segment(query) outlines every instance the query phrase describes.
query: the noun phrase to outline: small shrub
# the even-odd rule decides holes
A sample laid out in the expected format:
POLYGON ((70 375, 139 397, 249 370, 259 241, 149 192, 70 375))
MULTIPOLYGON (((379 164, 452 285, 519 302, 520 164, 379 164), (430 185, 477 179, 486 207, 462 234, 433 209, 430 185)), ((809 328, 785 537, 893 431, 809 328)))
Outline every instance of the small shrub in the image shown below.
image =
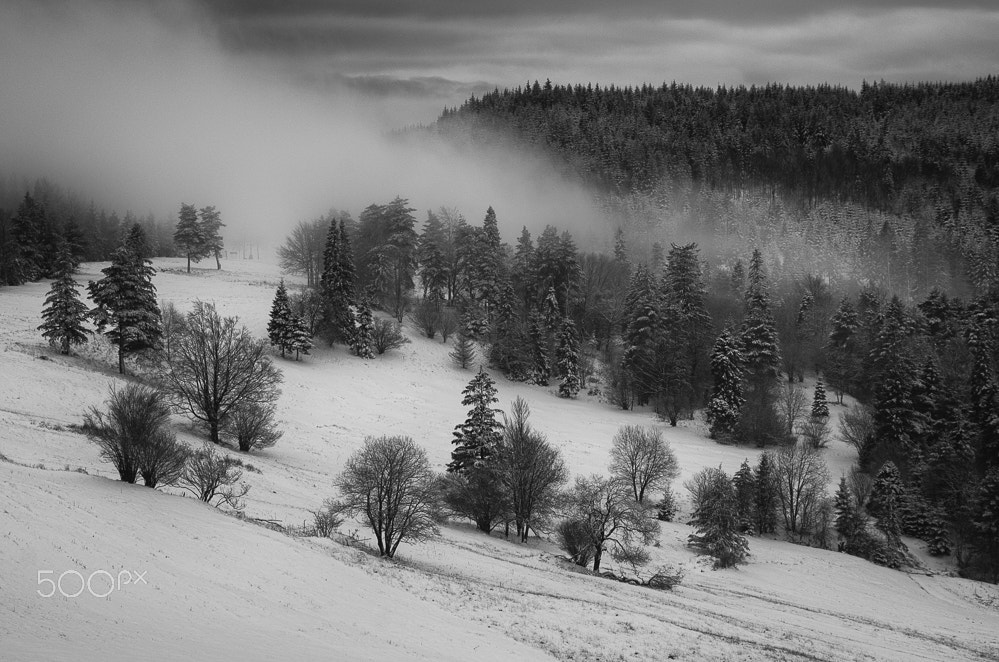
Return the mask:
POLYGON ((438 331, 440 319, 440 303, 425 298, 408 316, 409 320, 429 339, 433 339, 438 331))
POLYGON ((235 461, 219 451, 210 443, 206 443, 203 447, 192 454, 178 482, 185 489, 202 501, 217 506, 226 505, 239 512, 243 509, 242 499, 250 489, 245 483, 238 487, 236 485, 242 477, 242 471, 238 469, 235 461))
POLYGON ((449 337, 458 330, 460 323, 459 317, 453 308, 449 307, 443 307, 440 311, 438 322, 438 329, 442 337, 442 342, 446 343, 449 337))
POLYGON ((275 411, 275 407, 273 403, 264 404, 251 403, 239 406, 229 414, 223 426, 223 433, 236 442, 240 451, 247 452, 253 449, 259 450, 273 446, 283 433, 278 430, 273 419, 275 411))
POLYGON ((645 584, 650 587, 659 590, 671 590, 682 582, 685 574, 682 569, 671 566, 659 566, 645 584))
POLYGON ((562 550, 569 554, 570 559, 579 566, 586 567, 589 563, 594 551, 590 533, 584 521, 575 519, 567 519, 558 524, 556 531, 557 542, 562 550))
POLYGON ((182 475, 189 457, 190 452, 187 446, 177 441, 176 436, 171 432, 162 430, 145 441, 140 449, 139 458, 139 472, 146 486, 154 488, 158 485, 174 485, 182 475))
POLYGON ((667 488, 664 493, 663 499, 659 504, 657 512, 657 517, 660 521, 671 522, 674 520, 678 509, 677 496, 671 489, 667 488))
POLYGON ((330 538, 339 528, 344 520, 341 514, 339 505, 328 499, 321 509, 312 512, 313 518, 313 522, 309 533, 315 536, 325 538, 330 538))
POLYGON ((411 341, 403 335, 400 325, 396 322, 387 318, 377 318, 374 322, 372 333, 372 340, 375 351, 380 355, 389 350, 398 348, 411 341))

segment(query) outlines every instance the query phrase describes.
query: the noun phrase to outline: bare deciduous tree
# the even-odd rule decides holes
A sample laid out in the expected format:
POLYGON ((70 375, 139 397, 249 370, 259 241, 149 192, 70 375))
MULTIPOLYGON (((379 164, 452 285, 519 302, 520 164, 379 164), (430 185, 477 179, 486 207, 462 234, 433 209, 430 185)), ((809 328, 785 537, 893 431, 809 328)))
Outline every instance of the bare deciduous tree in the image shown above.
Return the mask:
POLYGON ((663 491, 668 488, 669 484, 680 473, 675 455, 659 429, 639 426, 623 426, 617 433, 613 441, 610 469, 612 476, 627 485, 637 502, 644 503, 647 493, 663 491))
POLYGON ((167 367, 165 379, 177 407, 208 427, 211 441, 218 444, 220 430, 227 418, 237 407, 268 406, 276 400, 280 393, 278 386, 282 379, 281 373, 266 356, 266 341, 254 339, 245 327, 237 327, 238 317, 219 317, 213 304, 196 301, 193 309, 187 316, 187 328, 183 336, 179 338, 167 367))
POLYGON ((440 496, 439 477, 432 471, 425 451, 409 437, 368 437, 361 449, 349 458, 343 471, 334 481, 341 494, 338 510, 344 514, 362 515, 374 531, 380 555, 392 558, 401 540, 416 541, 424 539, 437 532, 436 522, 440 515, 440 496))
POLYGON ((783 447, 774 454, 775 464, 775 473, 781 512, 784 519, 786 533, 790 535, 799 534, 803 535, 812 533, 808 525, 817 520, 829 478, 827 467, 819 452, 814 448, 802 443, 795 443, 783 447))
POLYGON ((278 430, 273 420, 275 409, 273 404, 264 405, 254 403, 237 406, 228 416, 223 427, 224 432, 236 442, 240 451, 247 452, 253 449, 261 449, 273 446, 283 433, 278 430))
POLYGON ((571 515, 569 519, 579 522, 588 537, 592 547, 593 571, 599 571, 603 553, 608 550, 615 558, 638 564, 648 559, 641 545, 653 544, 658 534, 659 528, 654 509, 637 502, 627 487, 615 480, 594 475, 588 478, 578 477, 570 498, 571 515))
POLYGON ((286 273, 302 275, 306 277, 308 287, 317 287, 323 268, 323 251, 330 220, 329 218, 321 218, 316 220, 299 222, 287 238, 284 245, 278 248, 278 256, 281 269, 286 273))
POLYGON ((789 382, 784 385, 777 401, 777 408, 784 425, 784 432, 788 437, 792 437, 798 422, 801 420, 808 408, 809 404, 803 389, 799 384, 789 382))
POLYGON ((219 451, 211 443, 206 443, 203 447, 192 454, 179 480, 180 485, 201 501, 217 506, 226 505, 240 512, 243 508, 242 498, 250 491, 246 483, 236 486, 242 477, 242 473, 236 460, 219 451))
POLYGON ((568 481, 568 471, 558 449, 548 443, 544 436, 531 428, 528 422, 529 408, 525 400, 519 397, 513 402, 511 417, 504 417, 503 441, 496 458, 496 471, 506 491, 520 540, 525 543, 531 529, 537 530, 554 514, 558 499, 558 489, 568 481))
POLYGON ((861 404, 855 404, 841 416, 839 429, 840 439, 857 449, 858 453, 863 453, 869 444, 873 442, 875 430, 874 422, 869 408, 861 404))
POLYGON ((140 385, 131 383, 120 389, 111 388, 105 411, 93 407, 84 416, 83 430, 100 448, 102 458, 113 463, 122 481, 134 483, 141 472, 147 486, 154 487, 158 484, 169 484, 175 480, 186 458, 186 447, 178 443, 174 435, 168 429, 170 410, 159 391, 140 385))

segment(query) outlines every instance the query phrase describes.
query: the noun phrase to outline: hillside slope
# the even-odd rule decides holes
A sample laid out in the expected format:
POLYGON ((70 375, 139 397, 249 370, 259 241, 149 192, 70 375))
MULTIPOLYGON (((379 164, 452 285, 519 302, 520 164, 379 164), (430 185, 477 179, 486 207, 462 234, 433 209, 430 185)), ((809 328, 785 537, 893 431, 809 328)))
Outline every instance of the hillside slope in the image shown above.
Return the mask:
MULTIPOLYGON (((671 564, 687 571, 683 584, 671 594, 604 580, 565 564, 551 542, 533 540, 525 545, 481 534, 460 523, 446 527, 437 541, 399 547, 399 562, 386 562, 333 542, 290 537, 225 516, 193 500, 118 483, 91 443, 65 426, 79 421, 84 407, 102 402, 115 375, 94 358, 54 356, 34 332, 47 282, 0 291, 0 453, 18 463, 48 466, 47 470, 0 462, 0 659, 122 659, 143 651, 156 658, 187 657, 209 659, 237 653, 246 659, 360 659, 541 658, 548 654, 564 660, 684 659, 969 660, 999 658, 999 589, 951 577, 902 574, 842 554, 752 538, 750 563, 739 570, 713 571, 686 548, 687 525, 663 524, 661 546, 652 549, 653 565, 671 564), (129 586, 107 598, 40 598, 37 571, 147 571, 148 585, 129 586), (92 476, 57 469, 83 467, 92 476)), ((248 472, 248 515, 297 525, 332 492, 331 478, 368 434, 407 434, 423 445, 438 468, 449 458, 451 428, 465 417, 459 394, 472 374, 449 365, 446 345, 409 333, 413 343, 373 361, 361 361, 339 349, 319 348, 302 362, 278 361, 286 377, 278 415, 285 435, 274 448, 246 457, 261 473, 248 472)), ((659 425, 646 411, 622 412, 591 397, 566 402, 547 389, 498 380, 503 409, 519 394, 531 403, 533 424, 563 450, 572 475, 605 472, 613 432, 622 424, 659 425)), ((196 297, 215 300, 224 314, 238 314, 255 334, 262 335, 279 272, 260 261, 227 263, 224 271, 181 272, 178 260, 157 260, 159 296, 185 310, 196 297)), ((693 426, 664 430, 687 476, 708 465, 731 471, 756 450, 715 444, 693 426)), ((852 450, 836 441, 825 452, 834 480, 853 462, 852 450)), ((176 418, 182 439, 198 444, 187 423, 176 418)), ((95 277, 101 264, 86 264, 79 280, 95 277)))

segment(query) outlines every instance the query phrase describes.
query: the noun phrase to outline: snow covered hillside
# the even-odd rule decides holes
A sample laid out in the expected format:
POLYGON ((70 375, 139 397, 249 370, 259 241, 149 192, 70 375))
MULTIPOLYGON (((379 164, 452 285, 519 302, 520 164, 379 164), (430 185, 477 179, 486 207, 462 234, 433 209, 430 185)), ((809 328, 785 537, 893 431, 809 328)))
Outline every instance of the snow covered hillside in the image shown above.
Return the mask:
MULTIPOLYGON (((115 376, 115 361, 90 348, 68 358, 49 350, 36 330, 48 282, 0 290, 0 453, 11 462, 0 462, 0 660, 204 659, 506 659, 619 660, 701 659, 924 660, 999 659, 999 587, 944 576, 898 573, 846 555, 751 537, 751 562, 737 570, 714 571, 684 546, 689 526, 663 523, 661 545, 652 550, 652 565, 671 564, 687 571, 683 583, 671 594, 609 581, 564 563, 553 543, 533 540, 524 546, 456 522, 430 543, 400 546, 397 561, 389 562, 332 541, 292 537, 224 514, 193 499, 118 482, 113 468, 99 461, 97 447, 67 426, 79 423, 86 407, 102 403, 115 376), (86 591, 75 597, 40 597, 39 570, 93 576, 97 594, 107 591, 107 573, 144 572, 144 582, 127 585, 100 599, 86 591)), ((424 447, 438 469, 450 458, 452 428, 466 417, 460 394, 473 373, 455 368, 448 359, 449 346, 406 329, 412 343, 369 362, 322 346, 300 362, 275 360, 285 375, 277 418, 284 435, 275 447, 241 457, 258 471, 246 471, 248 516, 299 525, 332 493, 331 478, 368 435, 408 435, 424 447)), ((703 467, 720 465, 730 474, 757 450, 716 444, 694 424, 671 430, 644 411, 622 412, 588 395, 572 401, 556 398, 555 390, 496 378, 503 410, 519 395, 530 403, 532 424, 561 449, 572 475, 605 474, 613 434, 622 424, 662 425, 681 465, 680 483, 703 467)), ((262 337, 280 271, 261 260, 225 262, 222 271, 200 269, 184 274, 182 260, 155 260, 158 297, 186 310, 196 298, 215 302, 221 314, 238 315, 255 335, 262 337)), ((836 440, 824 452, 834 482, 854 462, 853 450, 836 440)), ((181 440, 200 444, 186 420, 174 418, 181 440)), ((102 264, 87 263, 76 279, 83 283, 98 276, 102 264)), ((69 574, 62 585, 71 594, 81 581, 69 574)))

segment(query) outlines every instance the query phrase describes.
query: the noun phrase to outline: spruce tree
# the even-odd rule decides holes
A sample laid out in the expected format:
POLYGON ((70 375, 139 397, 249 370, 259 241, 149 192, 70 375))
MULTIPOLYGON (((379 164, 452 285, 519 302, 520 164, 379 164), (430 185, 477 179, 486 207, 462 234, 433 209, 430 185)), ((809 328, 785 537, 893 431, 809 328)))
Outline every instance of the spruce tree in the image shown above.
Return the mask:
POLYGON ((878 520, 877 527, 891 539, 897 541, 901 532, 901 509, 905 491, 898 468, 893 462, 887 461, 880 469, 872 487, 867 507, 869 513, 878 520))
POLYGON ((455 428, 453 443, 455 447, 451 455, 452 459, 446 470, 451 473, 463 473, 467 474, 477 467, 481 467, 495 452, 502 440, 502 425, 496 418, 502 411, 491 406, 497 402, 495 382, 481 367, 479 372, 474 376, 462 393, 463 397, 462 405, 471 408, 465 421, 455 428))
POLYGON ((733 477, 737 506, 737 514, 739 525, 739 531, 752 535, 756 525, 756 513, 755 509, 756 491, 756 481, 752 469, 745 458, 743 463, 733 477))
POLYGON ((575 398, 581 387, 579 376, 579 341, 575 326, 571 319, 567 317, 563 321, 558 336, 558 344, 556 356, 556 375, 560 382, 559 389, 559 396, 565 398, 575 398))
POLYGON ((282 358, 286 357, 286 353, 294 349, 295 337, 295 317, 291 311, 287 291, 282 278, 279 284, 273 301, 267 328, 268 338, 271 345, 280 348, 282 358))
POLYGON ((59 346, 61 354, 69 355, 71 345, 85 343, 90 332, 84 325, 88 310, 86 304, 81 301, 77 290, 79 286, 72 276, 74 269, 73 258, 68 245, 64 244, 60 249, 57 259, 55 279, 45 300, 45 306, 42 312, 43 324, 37 327, 53 346, 59 346))
POLYGON ((462 329, 454 337, 454 346, 449 356, 459 368, 466 369, 475 361, 475 350, 473 342, 462 329))
POLYGON ((731 481, 721 469, 711 469, 699 506, 691 518, 697 532, 688 536, 688 544, 703 551, 713 557, 715 568, 723 568, 732 567, 744 562, 749 551, 748 542, 740 532, 739 508, 735 490, 731 481))
POLYGON ((187 272, 190 273, 192 261, 197 262, 208 255, 205 236, 198 218, 198 212, 193 205, 182 203, 174 235, 174 242, 187 259, 187 272))
POLYGON ((125 374, 125 355, 143 350, 159 348, 161 334, 160 313, 152 280, 155 270, 149 261, 141 259, 123 245, 113 253, 110 265, 102 270, 103 278, 88 283, 88 291, 95 306, 89 313, 100 333, 104 333, 118 347, 119 373, 125 374))
POLYGON ((779 435, 779 420, 774 410, 776 399, 776 390, 781 362, 775 323, 772 313, 762 255, 758 249, 753 252, 748 275, 748 283, 745 294, 745 315, 740 336, 745 378, 745 403, 741 411, 740 426, 744 431, 747 440, 762 446, 779 435))
POLYGON ((533 380, 537 385, 548 386, 551 372, 550 368, 548 351, 551 344, 550 335, 547 331, 543 317, 538 311, 532 311, 529 321, 529 335, 531 342, 533 380))
POLYGON ((779 500, 775 462, 771 452, 762 452, 754 472, 756 487, 755 509, 756 523, 755 529, 758 535, 773 533, 776 528, 777 518, 776 514, 779 500))
POLYGON ((344 246, 347 236, 345 226, 342 221, 339 227, 336 221, 331 221, 323 254, 323 270, 320 280, 320 284, 325 306, 325 319, 331 343, 338 341, 349 345, 355 329, 351 308, 354 304, 354 291, 352 257, 349 252, 349 246, 344 246))
POLYGON ((838 533, 848 544, 863 530, 864 522, 855 504, 845 476, 842 476, 834 499, 834 509, 836 514, 835 527, 838 533))
POLYGON ((300 355, 308 355, 313 345, 312 338, 307 325, 303 319, 296 315, 292 314, 290 349, 295 351, 295 357, 296 361, 300 359, 300 355))
POLYGON ((739 342, 730 329, 725 329, 715 342, 711 358, 711 368, 714 381, 711 397, 706 410, 706 417, 710 425, 710 436, 715 439, 733 433, 738 423, 740 410, 744 401, 742 393, 743 358, 739 342))
POLYGON ((199 210, 199 227, 203 243, 203 249, 206 256, 214 256, 217 264, 217 271, 221 269, 220 257, 224 250, 224 241, 219 230, 226 225, 222 223, 220 212, 213 206, 208 206, 199 210))
POLYGON ((562 315, 555 289, 554 287, 549 287, 542 304, 541 313, 544 321, 545 329, 551 334, 556 333, 562 319, 562 315))
POLYGON ((816 383, 813 397, 813 401, 810 414, 812 418, 829 418, 829 413, 828 404, 826 400, 826 394, 823 382, 820 377, 816 383))
POLYGON ((356 319, 354 331, 351 337, 351 351, 360 358, 371 359, 375 356, 373 351, 374 337, 374 321, 369 300, 365 296, 356 307, 356 319))
MULTIPOLYGON (((672 244, 668 255, 666 269, 663 279, 663 294, 670 309, 675 311, 675 325, 670 334, 679 351, 676 363, 681 363, 690 392, 696 396, 704 392, 710 376, 709 352, 711 343, 712 321, 706 307, 706 290, 698 257, 698 248, 696 242, 680 246, 672 244)), ((685 405, 689 412, 701 403, 695 399, 685 405)))

